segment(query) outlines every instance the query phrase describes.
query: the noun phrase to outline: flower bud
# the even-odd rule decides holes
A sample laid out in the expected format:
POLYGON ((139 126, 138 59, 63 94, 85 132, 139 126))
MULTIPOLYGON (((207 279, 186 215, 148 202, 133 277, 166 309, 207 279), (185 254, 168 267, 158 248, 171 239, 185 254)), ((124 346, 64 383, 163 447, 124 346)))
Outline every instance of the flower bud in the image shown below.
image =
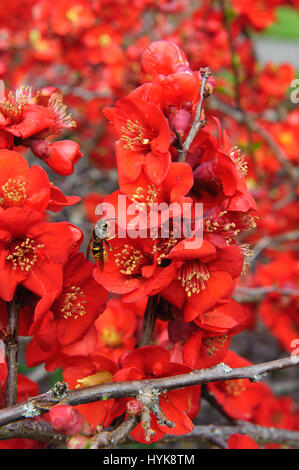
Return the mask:
POLYGON ((205 91, 204 89, 205 95, 206 97, 212 95, 214 92, 216 88, 216 83, 215 78, 211 75, 210 75, 207 80, 205 84, 205 91))
POLYGON ((143 409, 143 407, 142 403, 138 400, 133 399, 128 402, 126 406, 126 411, 129 416, 133 416, 134 417, 140 415, 143 409))
POLYGON ((45 140, 33 140, 31 143, 31 148, 33 153, 38 157, 45 161, 51 169, 52 169, 57 173, 63 175, 68 175, 72 174, 74 170, 74 166, 81 157, 82 157, 82 153, 80 152, 78 143, 70 140, 64 140, 51 143, 45 140))
POLYGON ((147 73, 152 74, 158 74, 167 75, 176 72, 180 72, 184 71, 189 70, 189 64, 187 59, 183 51, 175 44, 169 41, 160 40, 155 42, 151 43, 143 53, 142 58, 142 64, 143 68, 147 73))
POLYGON ((189 124, 191 116, 190 112, 182 108, 178 109, 174 107, 170 107, 170 113, 168 117, 169 123, 172 129, 181 134, 186 130, 189 124))
POLYGON ((51 425, 53 429, 64 434, 68 435, 72 435, 80 433, 85 434, 89 431, 90 434, 91 430, 91 427, 85 420, 82 414, 77 410, 70 406, 66 405, 57 405, 50 409, 49 414, 51 425))

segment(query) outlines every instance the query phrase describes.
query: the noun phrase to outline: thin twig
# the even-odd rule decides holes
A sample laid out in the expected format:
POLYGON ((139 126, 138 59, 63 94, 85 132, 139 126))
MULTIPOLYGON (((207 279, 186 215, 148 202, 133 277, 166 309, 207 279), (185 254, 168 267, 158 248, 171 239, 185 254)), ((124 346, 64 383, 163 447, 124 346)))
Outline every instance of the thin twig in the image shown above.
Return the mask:
POLYGON ((6 389, 5 393, 6 397, 6 404, 8 407, 14 405, 17 401, 17 384, 18 362, 18 325, 19 315, 15 297, 11 302, 8 303, 8 334, 5 340, 6 353, 6 357, 8 372, 6 383, 6 389))
POLYGON ((273 443, 285 445, 298 448, 299 446, 299 432, 277 428, 261 426, 247 422, 237 421, 235 425, 195 425, 193 430, 188 434, 180 436, 172 436, 168 435, 160 442, 169 442, 180 439, 182 440, 197 441, 207 441, 211 442, 211 438, 216 437, 225 441, 234 433, 246 434, 253 438, 258 443, 273 443))
POLYGON ((234 299, 239 302, 243 302, 257 303, 263 300, 264 297, 269 294, 277 294, 287 296, 299 296, 299 289, 284 288, 280 288, 276 286, 256 287, 240 287, 242 286, 236 288, 233 294, 234 299))
POLYGON ((139 421, 140 420, 136 417, 132 417, 128 416, 127 419, 122 422, 120 426, 119 426, 111 432, 110 441, 110 445, 109 447, 118 445, 119 444, 125 440, 130 432, 136 427, 139 421))
POLYGON ((38 441, 45 442, 54 447, 64 447, 65 445, 66 437, 63 435, 54 431, 53 430, 49 423, 38 422, 31 420, 24 420, 9 424, 0 428, 0 440, 13 439, 18 438, 38 440, 38 441))
POLYGON ((139 347, 141 347, 150 344, 151 339, 155 328, 156 317, 158 298, 157 296, 148 297, 148 301, 144 315, 141 335, 139 343, 139 347))
POLYGON ((205 119, 201 119, 203 101, 205 97, 205 85, 208 78, 210 74, 210 70, 207 68, 201 70, 202 78, 200 94, 200 101, 197 106, 193 123, 189 132, 183 144, 182 148, 177 151, 177 157, 178 161, 183 162, 186 160, 187 154, 189 150, 194 139, 201 128, 206 124, 205 119))

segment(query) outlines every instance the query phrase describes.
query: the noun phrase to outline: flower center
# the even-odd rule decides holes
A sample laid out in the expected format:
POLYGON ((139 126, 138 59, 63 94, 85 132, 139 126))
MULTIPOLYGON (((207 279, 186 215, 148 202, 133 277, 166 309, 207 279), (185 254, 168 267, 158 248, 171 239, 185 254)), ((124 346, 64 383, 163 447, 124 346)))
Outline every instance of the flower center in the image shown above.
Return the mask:
POLYGON ((224 345, 227 341, 228 337, 227 335, 220 335, 222 336, 214 337, 207 337, 203 338, 203 342, 205 346, 207 349, 207 353, 209 357, 213 357, 224 345))
POLYGON ((238 234, 243 231, 247 231, 256 227, 256 219, 258 218, 247 214, 235 214, 233 217, 230 213, 229 217, 227 211, 222 211, 219 215, 206 217, 204 220, 204 228, 205 232, 221 234, 225 239, 227 245, 235 241, 238 234), (232 216, 234 220, 229 220, 232 216))
POLYGON ((5 184, 1 186, 2 193, 2 197, 0 197, 0 205, 6 208, 16 206, 21 206, 25 201, 27 197, 26 190, 26 182, 22 180, 23 179, 19 177, 15 179, 10 178, 5 184))
POLYGON ((149 134, 140 123, 136 119, 135 121, 127 120, 126 125, 121 127, 121 135, 120 140, 124 142, 124 148, 131 150, 140 150, 145 151, 144 146, 149 148, 150 140, 149 135, 145 135, 146 133, 149 134))
POLYGON ((179 271, 178 278, 181 282, 184 289, 189 297, 193 294, 198 294, 205 289, 205 282, 211 277, 205 265, 197 260, 187 260, 181 267, 179 271))
POLYGON ((238 147, 234 147, 230 153, 230 157, 234 163, 236 168, 239 175, 239 176, 244 177, 247 175, 248 170, 248 166, 246 161, 243 155, 241 155, 241 151, 238 147))
POLYGON ((83 8, 82 5, 76 5, 74 6, 65 12, 65 16, 69 22, 70 21, 73 24, 75 24, 79 22, 80 18, 80 16, 82 13, 83 8))
POLYGON ((13 240, 9 246, 9 250, 10 254, 6 258, 13 266, 13 270, 21 269, 21 271, 25 271, 29 272, 36 262, 38 258, 39 250, 45 246, 44 244, 36 244, 35 240, 31 239, 28 237, 25 239, 13 240))
POLYGON ((117 347, 122 345, 122 334, 117 331, 113 326, 111 326, 103 328, 102 332, 102 336, 101 338, 103 343, 108 346, 113 347, 117 347))
POLYGON ((141 271, 142 267, 148 264, 148 260, 144 253, 139 250, 132 247, 133 246, 125 245, 119 252, 114 254, 114 258, 117 265, 120 269, 120 272, 127 275, 141 275, 141 271))
POLYGON ((32 87, 29 87, 21 85, 15 92, 9 92, 8 97, 3 99, 0 103, 0 112, 3 114, 7 121, 6 125, 16 124, 20 122, 21 118, 22 111, 27 102, 32 99, 32 87))
POLYGON ((225 381, 225 389, 227 393, 234 396, 238 396, 242 394, 246 389, 244 379, 232 379, 234 380, 225 381))
POLYGON ((51 128, 51 132, 58 133, 64 129, 69 128, 76 127, 76 122, 72 119, 72 115, 69 113, 67 113, 67 106, 63 104, 61 100, 54 96, 49 99, 48 106, 49 111, 51 112, 54 119, 54 124, 51 128))
POLYGON ((172 230, 169 235, 169 238, 157 238, 154 242, 154 244, 152 252, 153 254, 157 253, 157 262, 159 265, 162 263, 163 259, 167 257, 173 247, 178 243, 178 239, 174 238, 174 234, 172 230))
POLYGON ((80 287, 76 286, 70 286, 72 287, 65 288, 63 292, 59 298, 56 308, 62 315, 65 320, 71 318, 76 319, 85 315, 86 311, 85 306, 86 302, 84 293, 80 287))
POLYGON ((155 203, 159 203, 159 194, 162 190, 162 188, 158 188, 153 184, 151 185, 147 185, 147 187, 137 187, 135 193, 132 197, 132 201, 145 206, 150 206, 155 203))
POLYGON ((98 38, 98 41, 99 45, 103 47, 107 47, 111 45, 112 39, 110 35, 103 33, 105 34, 101 34, 98 38))

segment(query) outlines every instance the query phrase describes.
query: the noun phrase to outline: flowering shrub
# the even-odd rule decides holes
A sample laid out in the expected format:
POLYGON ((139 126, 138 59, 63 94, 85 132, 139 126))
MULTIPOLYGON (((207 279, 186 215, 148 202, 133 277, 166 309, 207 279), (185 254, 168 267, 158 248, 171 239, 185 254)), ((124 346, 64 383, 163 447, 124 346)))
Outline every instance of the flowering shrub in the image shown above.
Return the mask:
POLYGON ((296 203, 298 110, 286 107, 286 94, 296 72, 290 64, 257 65, 250 33, 263 30, 274 22, 277 5, 299 6, 297 0, 262 2, 204 2, 193 8, 185 1, 142 2, 63 0, 53 8, 48 0, 23 0, 22 17, 13 13, 19 10, 19 2, 13 1, 0 14, 1 77, 0 124, 0 320, 2 347, 0 351, 0 406, 7 411, 1 425, 17 420, 9 415, 12 405, 22 402, 18 434, 3 434, 1 448, 39 448, 59 442, 70 448, 96 448, 113 446, 129 435, 143 445, 159 441, 167 435, 180 436, 193 432, 200 421, 202 399, 217 407, 236 426, 222 442, 207 438, 214 445, 231 449, 277 447, 288 442, 283 434, 259 435, 260 426, 290 431, 298 444, 299 419, 292 396, 277 396, 269 383, 258 383, 261 374, 297 364, 296 354, 279 360, 275 348, 268 366, 252 364, 245 352, 234 350, 240 336, 262 325, 283 352, 292 353, 294 341, 299 338, 297 260, 294 242, 297 236, 298 213, 296 203), (18 338, 26 338, 24 352, 27 369, 43 365, 47 375, 60 370, 61 378, 50 390, 40 396, 37 382, 17 372, 18 338), (89 188, 99 175, 108 178, 108 187, 89 188), (25 432, 22 419, 40 426, 25 432), (78 174, 80 191, 73 191, 78 174), (112 184, 111 174, 117 176, 117 184, 112 184), (85 216, 85 230, 78 227, 85 216), (78 214, 65 221, 65 214, 78 214), (240 432, 238 419, 245 423, 240 432))

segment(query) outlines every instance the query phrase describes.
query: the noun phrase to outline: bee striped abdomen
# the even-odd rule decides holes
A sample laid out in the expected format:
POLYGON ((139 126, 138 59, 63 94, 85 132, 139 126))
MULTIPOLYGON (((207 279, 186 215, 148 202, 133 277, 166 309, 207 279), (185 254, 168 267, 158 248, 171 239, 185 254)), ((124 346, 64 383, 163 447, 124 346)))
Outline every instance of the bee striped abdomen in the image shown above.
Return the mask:
POLYGON ((94 260, 98 260, 101 256, 105 250, 105 248, 103 245, 102 241, 93 240, 91 244, 91 252, 94 259, 94 260))

